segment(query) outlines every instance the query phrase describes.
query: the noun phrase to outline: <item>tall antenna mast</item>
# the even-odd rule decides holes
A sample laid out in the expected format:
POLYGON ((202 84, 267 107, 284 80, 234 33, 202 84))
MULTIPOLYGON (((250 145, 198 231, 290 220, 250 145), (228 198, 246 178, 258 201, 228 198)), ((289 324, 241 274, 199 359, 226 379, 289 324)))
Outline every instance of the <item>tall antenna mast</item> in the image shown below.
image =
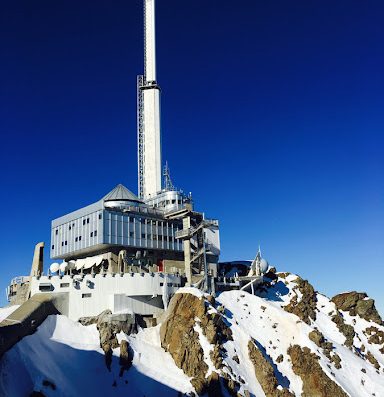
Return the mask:
POLYGON ((155 0, 144 0, 144 74, 139 76, 137 80, 137 113, 138 135, 138 193, 140 198, 147 199, 155 197, 162 189, 161 178, 161 141, 160 118, 160 88, 157 83, 156 72, 156 47, 155 24, 155 0))

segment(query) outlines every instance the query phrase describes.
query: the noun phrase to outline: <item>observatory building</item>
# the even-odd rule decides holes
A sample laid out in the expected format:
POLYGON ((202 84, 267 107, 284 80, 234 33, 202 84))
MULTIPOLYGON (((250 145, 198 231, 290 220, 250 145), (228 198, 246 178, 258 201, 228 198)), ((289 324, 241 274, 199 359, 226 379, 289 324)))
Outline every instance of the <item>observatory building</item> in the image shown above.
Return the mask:
POLYGON ((194 210, 192 197, 174 188, 170 176, 168 165, 162 170, 161 145, 160 88, 157 81, 156 68, 155 0, 144 0, 144 73, 137 78, 138 195, 120 184, 96 202, 53 220, 51 228, 50 258, 55 261, 44 273, 42 256, 43 248, 35 251, 35 258, 30 277, 16 278, 7 291, 9 300, 22 290, 30 296, 40 293, 58 293, 66 303, 64 311, 69 317, 76 320, 81 317, 97 315, 108 308, 113 312, 129 310, 142 315, 155 315, 166 306, 169 298, 181 285, 196 285, 208 291, 212 285, 212 277, 217 274, 217 265, 220 252, 219 225, 217 220, 206 219, 203 213, 194 210))
POLYGON ((172 295, 182 286, 187 285, 197 287, 212 294, 216 290, 252 288, 262 281, 268 265, 261 257, 260 250, 254 261, 241 261, 218 264, 220 252, 219 223, 214 219, 207 219, 203 212, 195 211, 191 195, 187 195, 173 186, 167 163, 162 171, 160 105, 160 90, 157 80, 156 67, 155 16, 155 0, 144 0, 144 73, 137 78, 137 107, 138 187, 137 195, 120 184, 94 203, 52 220, 49 253, 53 263, 44 271, 43 261, 44 243, 39 243, 36 247, 30 276, 15 278, 7 289, 8 300, 15 304, 28 303, 32 298, 44 302, 55 299, 59 302, 61 313, 74 320, 84 317, 95 316, 108 309, 113 313, 130 312, 140 315, 154 317, 163 311, 172 295))

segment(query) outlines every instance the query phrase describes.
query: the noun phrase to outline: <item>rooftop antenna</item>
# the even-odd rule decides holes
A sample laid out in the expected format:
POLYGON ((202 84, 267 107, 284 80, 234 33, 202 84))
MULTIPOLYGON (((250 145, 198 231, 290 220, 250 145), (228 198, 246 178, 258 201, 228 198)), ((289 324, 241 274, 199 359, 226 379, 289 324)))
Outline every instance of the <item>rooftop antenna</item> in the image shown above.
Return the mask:
POLYGON ((167 160, 166 162, 163 170, 164 184, 164 189, 168 191, 174 191, 175 189, 171 179, 169 166, 167 160))

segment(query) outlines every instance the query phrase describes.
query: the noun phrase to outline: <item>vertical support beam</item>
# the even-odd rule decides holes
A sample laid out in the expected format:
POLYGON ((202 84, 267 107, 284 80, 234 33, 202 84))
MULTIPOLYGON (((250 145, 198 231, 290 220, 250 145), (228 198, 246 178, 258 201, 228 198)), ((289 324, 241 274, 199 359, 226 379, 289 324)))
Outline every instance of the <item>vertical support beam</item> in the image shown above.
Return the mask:
MULTIPOLYGON (((190 286, 192 283, 192 277, 191 256, 191 244, 189 239, 185 239, 183 240, 184 252, 185 272, 187 280, 187 284, 190 286)), ((191 220, 190 216, 186 216, 188 217, 183 218, 183 228, 184 230, 188 230, 191 226, 191 220)))
POLYGON ((36 276, 40 276, 43 272, 44 250, 44 246, 45 246, 44 242, 39 242, 41 243, 36 244, 31 268, 31 277, 36 276))

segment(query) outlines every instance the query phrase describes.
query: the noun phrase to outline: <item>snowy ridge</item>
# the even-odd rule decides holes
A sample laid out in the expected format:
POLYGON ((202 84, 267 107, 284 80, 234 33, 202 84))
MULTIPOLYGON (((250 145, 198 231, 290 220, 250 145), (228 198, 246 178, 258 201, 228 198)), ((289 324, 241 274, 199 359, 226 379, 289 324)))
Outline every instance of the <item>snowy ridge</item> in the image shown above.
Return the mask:
MULTIPOLYGON (((298 278, 294 275, 281 274, 271 285, 252 294, 238 290, 222 292, 208 309, 208 313, 222 313, 226 325, 232 332, 232 340, 226 340, 222 347, 223 368, 216 368, 211 358, 213 347, 205 335, 199 318, 195 318, 194 331, 198 332, 198 339, 204 353, 203 358, 208 367, 206 378, 216 372, 226 373, 239 384, 238 395, 268 396, 255 374, 255 368, 250 358, 248 345, 251 340, 271 365, 278 384, 278 391, 286 390, 296 397, 303 394, 304 380, 296 373, 288 349, 294 345, 308 348, 319 357, 318 363, 328 378, 347 395, 354 397, 384 396, 384 337, 372 339, 372 331, 384 335, 384 326, 338 310, 335 304, 328 297, 316 292, 315 318, 305 322, 297 315, 285 310, 292 301, 298 303, 306 301, 305 293, 297 288, 298 278), (346 338, 333 320, 335 315, 341 315, 345 324, 352 326, 355 333, 352 346, 345 346, 346 338), (326 351, 310 334, 316 332, 332 347, 326 351), (373 358, 367 359, 368 352, 373 358)), ((106 368, 96 325, 84 326, 63 316, 50 316, 33 335, 26 337, 4 355, 0 363, 0 396, 30 396, 32 391, 40 391, 46 396, 106 396, 153 396, 190 395, 195 392, 190 379, 175 363, 171 355, 161 347, 161 324, 151 328, 141 329, 137 334, 125 335, 122 331, 117 336, 118 341, 127 340, 133 354, 132 367, 119 377, 119 364, 120 348, 114 349, 110 373, 106 368)), ((206 295, 193 288, 183 288, 177 293, 190 294, 197 299, 206 299, 206 295)), ((223 395, 230 395, 223 387, 223 395)), ((0 311, 0 316, 7 313, 0 311)))

